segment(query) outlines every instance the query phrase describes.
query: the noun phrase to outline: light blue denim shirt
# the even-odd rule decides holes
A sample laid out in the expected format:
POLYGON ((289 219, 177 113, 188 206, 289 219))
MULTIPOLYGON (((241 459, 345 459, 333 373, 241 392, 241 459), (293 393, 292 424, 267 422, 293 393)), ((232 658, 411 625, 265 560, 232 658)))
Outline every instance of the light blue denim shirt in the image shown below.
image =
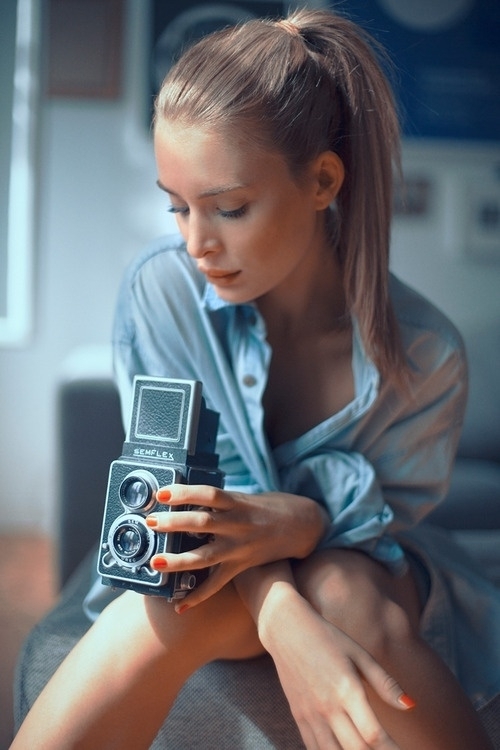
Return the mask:
POLYGON ((179 238, 161 238, 131 267, 120 293, 114 333, 115 366, 126 422, 133 377, 138 374, 201 379, 208 404, 220 413, 218 449, 227 487, 250 492, 281 490, 310 497, 327 507, 332 521, 321 547, 357 547, 399 572, 405 569, 405 558, 396 533, 415 524, 444 496, 463 417, 466 386, 466 366, 460 337, 444 316, 396 279, 392 279, 392 296, 414 377, 412 394, 405 396, 381 381, 377 369, 366 356, 355 320, 353 328, 353 368, 356 396, 350 404, 297 439, 271 450, 265 435, 262 401, 272 353, 266 339, 266 326, 255 305, 232 305, 221 300, 197 269, 179 238))
MULTIPOLYGON (((383 380, 366 354, 354 320, 352 361, 356 398, 347 406, 295 440, 271 449, 265 436, 262 401, 272 353, 266 339, 265 323, 254 305, 230 305, 219 299, 191 261, 179 236, 160 238, 142 253, 127 272, 119 294, 113 338, 115 368, 126 426, 135 374, 202 380, 208 405, 220 413, 218 449, 227 487, 249 492, 279 490, 309 496, 328 508, 332 523, 320 546, 357 548, 366 551, 398 574, 406 569, 409 560, 422 564, 430 583, 429 596, 422 617, 422 635, 445 660, 478 708, 500 690, 500 592, 473 570, 444 532, 420 522, 445 495, 463 418, 467 386, 467 369, 461 338, 449 321, 433 306, 395 278, 391 278, 391 295, 412 375, 411 392, 402 393, 383 380)), ((96 580, 84 604, 86 613, 93 620, 116 593, 96 580)))

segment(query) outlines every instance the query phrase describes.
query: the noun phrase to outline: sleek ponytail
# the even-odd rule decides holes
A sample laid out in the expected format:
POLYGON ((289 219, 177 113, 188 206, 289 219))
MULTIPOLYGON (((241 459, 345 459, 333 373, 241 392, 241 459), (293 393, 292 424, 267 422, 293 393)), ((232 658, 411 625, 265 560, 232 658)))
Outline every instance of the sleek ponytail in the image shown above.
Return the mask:
POLYGON ((405 381, 407 366, 389 296, 389 253, 393 174, 394 167, 399 168, 399 126, 392 93, 380 63, 376 45, 360 28, 346 18, 329 11, 307 9, 294 12, 281 21, 255 20, 211 34, 187 50, 167 75, 157 99, 155 117, 222 129, 227 137, 246 138, 253 146, 281 152, 297 181, 315 157, 326 149, 336 152, 344 163, 345 179, 333 208, 330 224, 332 245, 340 260, 348 309, 356 316, 367 352, 385 377, 399 384, 405 381))

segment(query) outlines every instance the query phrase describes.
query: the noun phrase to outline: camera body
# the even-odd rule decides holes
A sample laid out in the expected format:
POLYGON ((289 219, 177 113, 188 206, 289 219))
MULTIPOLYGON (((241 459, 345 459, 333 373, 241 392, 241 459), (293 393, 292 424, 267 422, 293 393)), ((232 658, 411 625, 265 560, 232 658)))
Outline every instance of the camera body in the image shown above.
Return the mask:
POLYGON ((140 593, 164 596, 169 600, 180 599, 207 577, 210 569, 165 573, 154 571, 148 564, 154 554, 167 552, 180 553, 200 546, 206 541, 206 535, 192 535, 183 532, 167 533, 156 532, 146 525, 145 519, 148 514, 157 511, 175 512, 188 509, 188 506, 169 507, 158 503, 155 496, 159 488, 175 483, 223 486, 223 474, 218 468, 218 456, 215 452, 219 415, 206 407, 200 381, 136 376, 134 384, 132 412, 123 448, 122 456, 111 464, 107 489, 97 569, 104 583, 111 586, 131 589, 140 593))

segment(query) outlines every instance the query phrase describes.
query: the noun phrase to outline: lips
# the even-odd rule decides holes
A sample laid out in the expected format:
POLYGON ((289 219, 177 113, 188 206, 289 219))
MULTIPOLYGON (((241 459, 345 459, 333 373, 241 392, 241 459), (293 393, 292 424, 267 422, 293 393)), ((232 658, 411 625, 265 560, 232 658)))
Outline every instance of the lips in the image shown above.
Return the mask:
POLYGON ((236 278, 239 275, 240 271, 229 271, 220 269, 216 269, 206 268, 200 267, 199 269, 206 277, 209 281, 216 284, 219 283, 229 282, 236 278))

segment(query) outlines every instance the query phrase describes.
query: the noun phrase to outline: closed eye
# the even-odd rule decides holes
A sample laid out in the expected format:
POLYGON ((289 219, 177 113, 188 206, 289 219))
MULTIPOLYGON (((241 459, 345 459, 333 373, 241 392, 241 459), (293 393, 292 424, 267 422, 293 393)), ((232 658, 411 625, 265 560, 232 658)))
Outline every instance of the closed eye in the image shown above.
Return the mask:
POLYGON ((247 211, 247 205, 245 204, 237 209, 231 210, 227 210, 219 209, 218 212, 221 217, 231 219, 236 219, 242 217, 247 211))
POLYGON ((189 213, 189 208, 186 206, 180 206, 170 205, 168 209, 169 213, 175 214, 186 215, 189 213))
MULTIPOLYGON (((218 214, 223 218, 228 219, 237 219, 243 216, 247 211, 247 206, 246 204, 238 208, 231 210, 217 209, 218 214)), ((171 204, 168 209, 169 213, 185 216, 189 214, 189 208, 186 206, 178 206, 171 204)))

